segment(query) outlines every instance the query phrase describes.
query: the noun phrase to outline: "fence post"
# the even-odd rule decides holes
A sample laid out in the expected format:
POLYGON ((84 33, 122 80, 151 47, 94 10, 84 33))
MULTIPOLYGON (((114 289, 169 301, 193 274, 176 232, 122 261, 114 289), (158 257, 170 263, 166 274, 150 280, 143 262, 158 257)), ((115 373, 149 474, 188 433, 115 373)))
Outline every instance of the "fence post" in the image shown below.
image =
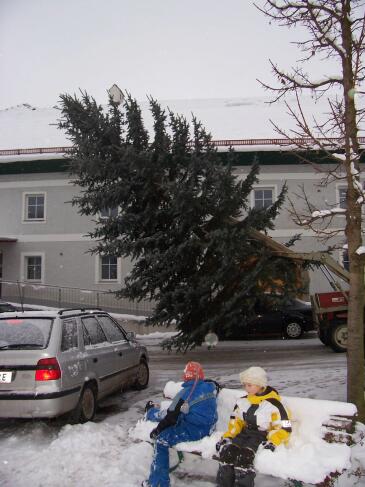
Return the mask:
POLYGON ((61 288, 59 288, 58 291, 58 307, 61 308, 61 288))

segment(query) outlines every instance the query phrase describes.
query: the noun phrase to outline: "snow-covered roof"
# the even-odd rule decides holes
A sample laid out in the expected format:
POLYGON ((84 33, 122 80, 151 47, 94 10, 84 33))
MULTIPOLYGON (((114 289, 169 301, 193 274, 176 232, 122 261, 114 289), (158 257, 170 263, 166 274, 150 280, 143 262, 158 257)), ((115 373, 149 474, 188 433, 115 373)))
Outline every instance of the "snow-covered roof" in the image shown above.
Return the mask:
MULTIPOLYGON (((263 139, 280 137, 276 132, 270 120, 286 130, 294 126, 293 122, 287 113, 287 109, 283 101, 272 104, 268 104, 269 98, 246 98, 226 99, 177 100, 161 101, 161 105, 187 117, 191 120, 193 114, 202 121, 208 131, 212 133, 213 139, 263 139)), ((60 111, 55 107, 42 108, 33 107, 28 104, 23 104, 0 110, 0 150, 11 149, 62 147, 71 145, 64 133, 57 128, 57 122, 60 117, 60 111)), ((328 111, 325 100, 316 103, 310 98, 304 98, 303 105, 308 114, 318 114, 328 111)), ((141 102, 145 122, 148 129, 152 128, 152 119, 147 102, 141 102)), ((289 103, 295 106, 295 100, 288 99, 289 103)), ((263 141, 262 146, 266 145, 263 141)))

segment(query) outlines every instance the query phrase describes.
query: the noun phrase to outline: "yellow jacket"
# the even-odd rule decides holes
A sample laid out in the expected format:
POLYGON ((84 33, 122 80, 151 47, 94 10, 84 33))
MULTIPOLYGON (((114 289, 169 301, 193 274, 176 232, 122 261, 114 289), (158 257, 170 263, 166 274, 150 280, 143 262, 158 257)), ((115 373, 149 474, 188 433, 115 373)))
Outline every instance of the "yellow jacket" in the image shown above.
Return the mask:
POLYGON ((287 442, 291 432, 291 425, 288 412, 281 402, 281 398, 276 390, 269 386, 261 393, 244 396, 238 399, 228 424, 228 428, 222 437, 229 438, 233 438, 246 428, 249 428, 267 432, 267 440, 277 446, 283 442, 287 442))

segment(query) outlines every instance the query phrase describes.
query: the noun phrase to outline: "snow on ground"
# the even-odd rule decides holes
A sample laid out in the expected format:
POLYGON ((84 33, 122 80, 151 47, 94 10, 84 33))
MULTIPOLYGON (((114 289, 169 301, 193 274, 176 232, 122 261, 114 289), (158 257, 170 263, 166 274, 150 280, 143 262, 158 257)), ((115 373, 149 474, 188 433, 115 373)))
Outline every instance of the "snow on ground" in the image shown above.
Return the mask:
MULTIPOLYGON (((150 335, 140 339, 149 345, 153 361, 154 372, 150 389, 140 392, 130 391, 123 394, 120 402, 124 406, 116 411, 108 408, 108 404, 101 410, 95 423, 70 426, 59 422, 33 421, 0 422, 0 487, 7 487, 101 487, 139 487, 143 479, 147 478, 152 455, 152 446, 145 442, 138 442, 129 435, 143 414, 143 409, 148 398, 160 403, 163 399, 162 389, 170 376, 175 380, 180 373, 178 365, 171 369, 171 357, 158 354, 158 337, 150 335)), ((242 356, 238 363, 226 359, 221 363, 216 362, 217 353, 210 351, 211 363, 206 365, 210 377, 217 379, 226 387, 239 389, 238 371, 247 365, 246 358, 260 350, 259 355, 267 360, 263 364, 269 373, 270 383, 286 396, 325 399, 344 401, 346 392, 345 381, 345 358, 336 354, 326 354, 325 349, 321 348, 322 353, 314 360, 312 354, 301 354, 300 349, 306 351, 309 343, 316 351, 317 341, 313 338, 295 341, 295 346, 299 348, 295 360, 283 353, 283 347, 293 348, 292 342, 278 340, 235 342, 237 353, 229 355, 242 356)), ((186 459, 171 476, 171 487, 213 487, 217 466, 215 461, 202 459, 186 454, 186 459), (191 472, 204 474, 205 478, 191 477, 191 472)), ((351 450, 351 469, 345 473, 334 483, 335 487, 365 486, 365 476, 359 477, 354 474, 360 468, 365 475, 365 426, 358 424, 357 443, 351 450)), ((293 487, 288 481, 259 473, 256 479, 256 487, 293 487)), ((220 350, 231 350, 229 342, 219 344, 220 350)), ((171 452, 172 463, 176 462, 176 452, 171 452)), ((303 455, 312 453, 303 445, 303 455)), ((271 457, 279 453, 263 452, 271 457)), ((333 462, 331 453, 327 462, 333 462)), ((268 461, 261 457, 267 468, 268 461)), ((218 427, 224 430, 223 421, 218 427)), ((321 466, 327 458, 321 458, 321 466)), ((265 471, 262 465, 260 471, 265 471)))

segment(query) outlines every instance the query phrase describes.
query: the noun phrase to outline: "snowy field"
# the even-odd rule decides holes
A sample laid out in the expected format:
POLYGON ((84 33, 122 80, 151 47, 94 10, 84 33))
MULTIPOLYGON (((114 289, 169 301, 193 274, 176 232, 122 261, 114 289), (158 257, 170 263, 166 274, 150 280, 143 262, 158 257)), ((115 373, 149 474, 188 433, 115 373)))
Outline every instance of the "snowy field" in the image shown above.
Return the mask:
MULTIPOLYGON (((101 405, 96 422, 83 425, 65 425, 57 421, 1 421, 0 426, 0 487, 7 487, 121 487, 138 487, 148 474, 153 449, 148 443, 135 441, 133 431, 137 422, 142 417, 144 405, 149 398, 161 403, 164 385, 169 380, 178 381, 185 361, 200 358, 208 376, 218 380, 225 386, 236 390, 239 386, 237 372, 250 365, 262 365, 268 370, 270 383, 286 396, 325 399, 344 401, 346 393, 345 387, 346 361, 344 354, 334 354, 320 344, 317 338, 310 338, 294 341, 274 340, 220 343, 215 351, 209 352, 205 349, 199 349, 182 356, 162 352, 158 344, 161 338, 157 333, 140 338, 149 348, 151 359, 151 386, 145 391, 128 391, 105 400, 101 405)), ((171 476, 171 487, 213 487, 217 462, 187 455, 185 460, 171 476), (204 474, 201 480, 197 474, 204 474)), ((342 487, 365 486, 365 476, 360 476, 355 473, 364 475, 365 459, 364 428, 358 431, 358 445, 352 449, 351 468, 335 481, 334 486, 342 487)), ((291 482, 259 473, 256 479, 256 487, 285 487, 294 486, 291 482)), ((176 454, 172 452, 171 460, 174 464, 176 454)))

